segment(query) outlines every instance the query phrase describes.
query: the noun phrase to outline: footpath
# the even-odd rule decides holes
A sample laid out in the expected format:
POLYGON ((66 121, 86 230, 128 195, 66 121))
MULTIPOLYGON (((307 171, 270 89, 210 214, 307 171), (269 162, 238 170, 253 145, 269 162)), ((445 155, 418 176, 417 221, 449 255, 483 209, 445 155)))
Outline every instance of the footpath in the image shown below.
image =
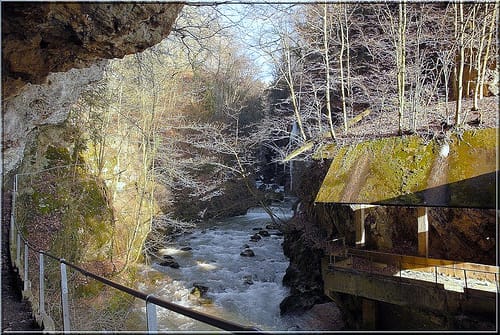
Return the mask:
POLYGON ((9 255, 9 235, 8 228, 10 223, 11 201, 10 192, 2 191, 2 228, 1 263, 2 272, 1 273, 1 283, 2 287, 1 296, 1 310, 2 314, 1 325, 1 332, 19 331, 26 332, 36 332, 41 330, 33 317, 30 305, 28 301, 22 299, 22 285, 18 273, 14 271, 9 255))

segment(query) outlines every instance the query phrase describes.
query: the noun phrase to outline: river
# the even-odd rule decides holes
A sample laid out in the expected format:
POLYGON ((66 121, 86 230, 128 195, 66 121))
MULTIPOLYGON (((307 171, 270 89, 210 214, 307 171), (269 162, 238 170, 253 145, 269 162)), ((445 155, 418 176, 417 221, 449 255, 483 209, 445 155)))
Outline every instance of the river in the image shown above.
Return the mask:
MULTIPOLYGON (((291 316, 281 317, 279 304, 288 295, 288 289, 282 285, 282 279, 288 266, 289 262, 282 249, 283 237, 277 230, 265 228, 273 223, 266 212, 261 208, 252 208, 244 215, 206 223, 188 234, 183 235, 167 245, 159 251, 163 255, 170 255, 179 265, 178 269, 153 263, 151 267, 146 267, 140 275, 147 276, 153 273, 161 274, 160 279, 153 285, 140 284, 138 288, 143 291, 153 293, 165 300, 244 325, 256 327, 263 330, 296 330, 301 321, 291 316), (205 294, 210 304, 202 304, 190 294, 195 284, 208 288, 205 294), (267 230, 270 234, 252 242, 249 238, 260 230, 267 230), (250 257, 240 256, 241 251, 250 248, 256 256, 250 257)), ((158 307, 158 330, 171 331, 181 330, 188 331, 214 330, 215 328, 162 308, 158 307)), ((272 211, 284 220, 291 218, 292 214, 291 206, 292 198, 278 205, 272 206, 272 211)), ((141 315, 145 320, 145 309, 144 302, 139 302, 136 308, 137 315, 141 315)))

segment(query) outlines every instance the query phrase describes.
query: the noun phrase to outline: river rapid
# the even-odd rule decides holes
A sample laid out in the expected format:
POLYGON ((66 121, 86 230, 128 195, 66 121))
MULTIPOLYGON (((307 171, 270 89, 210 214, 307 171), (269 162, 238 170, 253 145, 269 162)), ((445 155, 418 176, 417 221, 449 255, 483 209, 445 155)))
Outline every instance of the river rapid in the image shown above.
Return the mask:
MULTIPOLYGON (((279 304, 288 295, 288 289, 281 284, 289 262, 282 249, 283 237, 279 231, 268 226, 273 223, 263 208, 251 208, 247 214, 222 220, 204 223, 192 232, 179 237, 158 252, 162 255, 172 256, 179 265, 179 269, 154 263, 149 267, 145 267, 140 274, 144 278, 153 276, 155 280, 140 283, 138 289, 144 292, 152 293, 165 300, 234 322, 264 330, 297 330, 297 324, 301 321, 291 316, 281 317, 279 304), (205 301, 201 302, 190 294, 196 284, 207 288, 205 301), (263 236, 259 241, 251 241, 250 237, 262 230, 269 231, 269 236, 263 236), (255 256, 246 257, 239 254, 246 249, 251 249, 255 256)), ((185 331, 216 330, 212 327, 157 306, 158 324, 159 330, 185 331)), ((282 220, 290 219, 293 213, 290 207, 293 199, 289 199, 271 208, 282 220)), ((141 316, 145 325, 145 303, 141 301, 136 304, 135 315, 141 316)))

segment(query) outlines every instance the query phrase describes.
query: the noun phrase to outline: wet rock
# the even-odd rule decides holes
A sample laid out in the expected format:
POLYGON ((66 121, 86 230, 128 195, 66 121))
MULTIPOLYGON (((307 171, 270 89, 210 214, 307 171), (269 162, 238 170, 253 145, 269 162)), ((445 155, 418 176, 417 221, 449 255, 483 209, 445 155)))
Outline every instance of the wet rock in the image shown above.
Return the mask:
POLYGON ((176 268, 176 269, 180 267, 180 265, 176 262, 172 256, 168 255, 164 255, 163 258, 164 260, 158 264, 161 266, 167 266, 172 268, 176 268))
POLYGON ((207 293, 209 289, 208 287, 197 283, 193 283, 193 288, 190 293, 188 298, 189 300, 193 300, 197 302, 202 305, 206 305, 214 303, 210 297, 207 297, 207 293))
POLYGON ((263 229, 259 227, 255 227, 257 228, 253 228, 252 230, 257 231, 259 231, 263 229))
POLYGON ((255 255, 255 254, 252 249, 247 249, 243 250, 240 254, 241 256, 246 257, 254 257, 255 255))
POLYGON ((270 236, 270 233, 266 230, 261 230, 257 233, 261 236, 266 237, 270 236))
POLYGON ((247 275, 243 277, 243 280, 244 284, 251 285, 255 284, 254 283, 252 277, 252 275, 247 275))
POLYGON ((251 247, 247 244, 244 244, 243 247, 245 249, 249 248, 251 247))
POLYGON ((256 242, 260 240, 262 237, 257 233, 253 235, 250 238, 250 239, 252 242, 256 242))
POLYGON ((192 249, 192 247, 186 246, 179 249, 182 251, 191 251, 192 249))

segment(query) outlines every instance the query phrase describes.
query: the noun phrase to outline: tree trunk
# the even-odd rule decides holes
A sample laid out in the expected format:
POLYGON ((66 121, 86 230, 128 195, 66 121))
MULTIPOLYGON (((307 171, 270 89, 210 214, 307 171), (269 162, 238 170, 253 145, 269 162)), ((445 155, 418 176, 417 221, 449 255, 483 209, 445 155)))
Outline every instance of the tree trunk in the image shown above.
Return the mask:
POLYGON ((481 70, 480 69, 481 75, 481 82, 479 88, 479 99, 482 99, 484 96, 484 81, 485 79, 490 50, 493 37, 493 33, 495 30, 495 25, 497 18, 498 3, 495 3, 492 15, 492 18, 490 22, 489 32, 485 55, 481 70))
POLYGON ((406 50, 405 46, 406 20, 406 5, 404 1, 399 4, 399 26, 398 33, 397 56, 398 84, 399 119, 399 126, 398 131, 400 135, 403 133, 403 122, 405 103, 405 54, 406 50))
MULTIPOLYGON (((348 130, 348 126, 346 102, 345 85, 344 80, 344 70, 343 61, 346 44, 345 34, 344 29, 344 24, 343 20, 339 20, 340 27, 341 33, 341 47, 339 55, 340 78, 342 107, 343 119, 344 127, 344 131, 346 134, 348 130)), ((347 22, 345 22, 345 28, 347 31, 347 22)), ((345 7, 347 4, 342 5, 345 7)))
POLYGON ((456 35, 458 39, 459 49, 459 58, 457 75, 456 79, 457 89, 456 105, 455 116, 455 127, 460 127, 461 119, 462 100, 463 92, 463 74, 465 57, 464 36, 464 26, 463 3, 459 2, 456 6, 458 6, 458 14, 456 10, 456 18, 455 23, 456 35))
POLYGON ((324 8, 324 15, 323 19, 324 23, 323 28, 323 33, 324 51, 326 79, 326 86, 325 90, 326 100, 327 116, 329 124, 329 129, 332 139, 336 140, 336 137, 333 124, 331 107, 330 84, 330 70, 329 57, 328 34, 327 23, 328 19, 327 12, 327 6, 325 3, 324 8))

